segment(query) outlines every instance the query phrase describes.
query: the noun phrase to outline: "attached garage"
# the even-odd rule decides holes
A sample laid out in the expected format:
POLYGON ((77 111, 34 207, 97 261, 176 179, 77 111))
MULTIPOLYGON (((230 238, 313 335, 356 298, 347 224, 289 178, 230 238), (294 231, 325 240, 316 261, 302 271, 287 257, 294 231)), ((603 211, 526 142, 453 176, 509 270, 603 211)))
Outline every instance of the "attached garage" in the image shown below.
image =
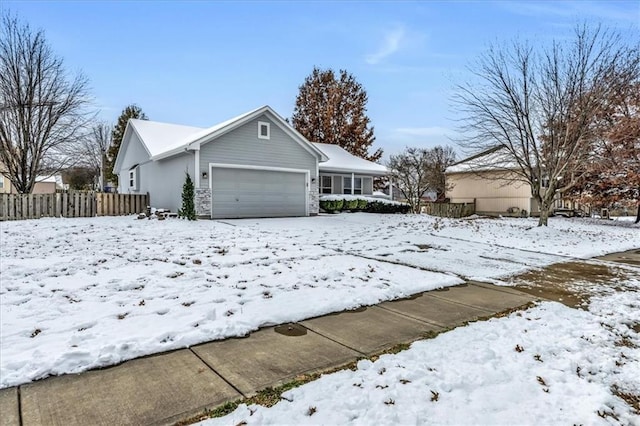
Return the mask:
POLYGON ((307 189, 310 171, 302 169, 289 169, 268 167, 210 164, 210 184, 212 199, 211 218, 283 217, 308 215, 308 208, 307 189))

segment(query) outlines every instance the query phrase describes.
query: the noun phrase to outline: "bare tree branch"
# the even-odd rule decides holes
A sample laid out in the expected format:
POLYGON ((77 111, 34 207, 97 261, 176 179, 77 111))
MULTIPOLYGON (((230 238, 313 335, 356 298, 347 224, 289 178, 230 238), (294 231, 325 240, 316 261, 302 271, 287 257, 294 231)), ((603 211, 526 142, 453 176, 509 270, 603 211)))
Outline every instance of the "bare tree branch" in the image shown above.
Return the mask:
POLYGON ((435 191, 439 200, 443 199, 447 188, 444 175, 445 169, 455 161, 455 151, 450 147, 444 147, 438 146, 432 149, 409 147, 399 154, 390 156, 388 167, 391 172, 391 176, 397 188, 401 191, 415 214, 420 211, 421 197, 429 190, 435 191))
POLYGON ((65 148, 83 138, 91 116, 86 109, 88 102, 88 80, 80 74, 70 79, 67 75, 62 59, 56 56, 47 42, 42 31, 33 32, 29 26, 4 13, 0 18, 1 25, 0 34, 0 161, 3 165, 4 172, 19 193, 30 193, 39 174, 46 171, 50 174, 60 169, 69 158, 64 155, 65 148))
POLYGON ((500 171, 516 180, 528 183, 540 206, 540 225, 545 225, 556 193, 569 190, 574 187, 586 170, 585 166, 592 158, 596 112, 602 108, 604 100, 623 81, 606 77, 613 75, 630 77, 638 72, 638 44, 628 47, 616 33, 583 25, 576 28, 574 40, 567 43, 554 42, 550 47, 537 48, 529 42, 514 42, 507 46, 490 48, 471 69, 477 81, 459 86, 454 101, 466 118, 460 124, 466 138, 459 143, 471 152, 486 151, 500 146, 504 163, 492 165, 494 170, 500 171))

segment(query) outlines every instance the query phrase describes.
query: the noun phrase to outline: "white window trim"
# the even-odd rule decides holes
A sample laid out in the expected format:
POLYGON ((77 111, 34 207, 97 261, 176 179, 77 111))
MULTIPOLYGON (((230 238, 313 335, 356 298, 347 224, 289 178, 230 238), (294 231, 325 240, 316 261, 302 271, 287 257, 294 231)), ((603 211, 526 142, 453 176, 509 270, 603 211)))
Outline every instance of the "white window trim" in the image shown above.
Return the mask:
MULTIPOLYGON (((373 176, 368 175, 342 174, 335 174, 321 173, 320 176, 328 176, 332 177, 332 190, 331 194, 337 195, 362 195, 369 196, 373 194, 373 189, 371 193, 365 193, 366 180, 370 180, 372 189, 373 187, 373 176), (338 178, 340 183, 339 188, 339 192, 333 192, 333 180, 338 178), (350 191, 345 193, 345 184, 344 186, 345 179, 350 179, 352 183, 350 188, 347 189, 350 191), (360 179, 361 187, 355 187, 355 179, 360 179), (359 189, 362 192, 359 194, 354 192, 359 189)), ((321 180, 318 189, 320 195, 323 195, 322 190, 322 184, 321 180)))
POLYGON ((258 121, 258 139, 270 140, 270 123, 266 122, 258 121), (261 131, 263 126, 266 126, 267 132, 266 136, 262 135, 262 131, 261 131))
POLYGON ((333 176, 329 175, 321 175, 320 178, 320 183, 319 190, 320 194, 323 194, 327 195, 332 194, 333 188, 333 176), (323 181, 324 177, 329 179, 329 185, 328 187, 324 186, 323 181), (329 192, 325 194, 324 190, 325 188, 329 188, 329 192))
POLYGON ((129 184, 128 189, 131 191, 135 191, 139 188, 137 188, 138 184, 137 179, 137 171, 138 167, 137 165, 129 169, 128 178, 128 182, 129 184))
POLYGON ((342 176, 342 194, 345 195, 352 195, 353 193, 353 181, 352 176, 342 176), (348 179, 350 183, 351 184, 347 187, 346 183, 347 179, 348 179), (344 192, 347 191, 348 189, 348 192, 344 192))
POLYGON ((352 186, 352 190, 355 195, 362 195, 363 191, 363 178, 361 177, 354 177, 353 179, 352 186), (358 188, 355 184, 356 180, 358 180, 360 181, 360 185, 358 188), (360 191, 359 193, 355 192, 359 190, 360 191))

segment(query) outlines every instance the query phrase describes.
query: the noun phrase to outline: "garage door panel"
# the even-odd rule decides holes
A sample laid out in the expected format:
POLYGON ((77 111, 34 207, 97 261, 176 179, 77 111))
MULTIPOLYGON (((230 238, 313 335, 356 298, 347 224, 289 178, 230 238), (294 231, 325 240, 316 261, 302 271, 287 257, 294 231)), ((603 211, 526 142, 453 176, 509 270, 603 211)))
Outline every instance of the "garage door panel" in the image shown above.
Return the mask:
POLYGON ((212 194, 213 212, 213 218, 250 217, 304 216, 306 212, 306 174, 302 173, 247 169, 223 168, 212 168, 212 194))

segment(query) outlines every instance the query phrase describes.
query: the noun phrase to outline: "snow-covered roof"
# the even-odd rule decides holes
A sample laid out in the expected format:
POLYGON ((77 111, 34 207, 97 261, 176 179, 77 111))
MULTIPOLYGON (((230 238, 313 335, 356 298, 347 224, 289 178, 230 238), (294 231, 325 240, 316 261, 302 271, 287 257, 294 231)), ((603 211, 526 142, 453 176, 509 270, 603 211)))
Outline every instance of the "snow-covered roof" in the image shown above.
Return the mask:
POLYGON ((35 180, 36 184, 41 182, 46 183, 55 183, 57 187, 62 188, 64 187, 63 181, 61 175, 57 174, 58 175, 42 176, 37 176, 35 180))
POLYGON ((319 143, 313 143, 313 145, 325 154, 330 160, 320 163, 319 167, 320 171, 339 172, 359 172, 377 176, 388 174, 388 170, 385 166, 354 156, 339 145, 319 143))
POLYGON ((477 154, 448 167, 445 173, 456 173, 475 172, 488 171, 511 170, 515 169, 518 167, 516 162, 512 155, 502 147, 496 147, 489 150, 477 154))
MULTIPOLYGON (((296 140, 320 157, 320 170, 331 172, 352 172, 380 176, 388 174, 388 169, 382 165, 354 156, 338 145, 318 143, 311 143, 287 123, 268 106, 263 106, 207 128, 188 126, 144 120, 134 119, 129 120, 128 127, 137 133, 148 152, 151 160, 157 160, 169 157, 189 149, 198 149, 200 143, 214 139, 261 114, 267 112, 296 140)), ((116 166, 119 166, 120 152, 116 160, 116 166)), ((125 148, 124 143, 121 151, 125 148)))
MULTIPOLYGON (((315 147, 266 104, 265 105, 227 120, 209 128, 205 128, 164 123, 147 120, 130 119, 127 128, 131 128, 137 133, 148 152, 152 161, 170 157, 185 151, 199 149, 200 143, 210 141, 240 126, 264 113, 268 113, 270 118, 303 147, 319 157, 321 162, 326 160, 323 153, 315 147)), ((119 170, 120 152, 119 152, 114 170, 119 170)), ((126 150, 125 142, 119 151, 126 150)))
POLYGON ((158 159, 167 157, 179 152, 181 152, 192 144, 198 142, 204 138, 213 137, 215 133, 220 131, 236 123, 242 123, 244 119, 258 112, 267 109, 271 110, 267 106, 263 106, 237 116, 210 127, 206 128, 192 128, 197 130, 179 139, 174 139, 174 143, 166 147, 161 153, 151 155, 158 159))
POLYGON ((176 145, 176 141, 182 141, 203 130, 202 128, 189 126, 158 122, 148 120, 130 119, 129 123, 140 137, 143 143, 152 157, 161 154, 176 145))

